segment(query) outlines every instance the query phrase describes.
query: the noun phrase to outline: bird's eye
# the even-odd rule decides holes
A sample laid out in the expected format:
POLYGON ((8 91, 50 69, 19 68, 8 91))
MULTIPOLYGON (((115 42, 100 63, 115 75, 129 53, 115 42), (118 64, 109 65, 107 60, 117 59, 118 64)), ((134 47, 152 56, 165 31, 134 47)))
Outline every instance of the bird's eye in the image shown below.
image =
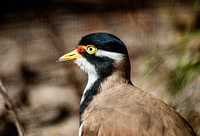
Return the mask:
POLYGON ((94 54, 97 50, 97 48, 95 46, 91 45, 87 45, 86 48, 87 53, 90 54, 94 54))

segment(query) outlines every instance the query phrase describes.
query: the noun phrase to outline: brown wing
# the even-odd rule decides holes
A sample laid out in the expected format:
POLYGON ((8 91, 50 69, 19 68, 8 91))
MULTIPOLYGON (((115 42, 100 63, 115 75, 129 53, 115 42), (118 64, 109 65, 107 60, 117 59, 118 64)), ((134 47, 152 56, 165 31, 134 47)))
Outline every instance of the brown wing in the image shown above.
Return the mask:
POLYGON ((141 136, 147 135, 150 136, 190 136, 195 135, 191 127, 187 123, 179 114, 169 107, 163 102, 157 99, 141 90, 131 86, 125 85, 115 87, 114 91, 108 92, 112 90, 105 91, 108 93, 102 93, 95 97, 95 98, 88 107, 84 113, 81 120, 85 122, 82 127, 82 136, 141 136), (126 91, 126 93, 123 92, 126 91))

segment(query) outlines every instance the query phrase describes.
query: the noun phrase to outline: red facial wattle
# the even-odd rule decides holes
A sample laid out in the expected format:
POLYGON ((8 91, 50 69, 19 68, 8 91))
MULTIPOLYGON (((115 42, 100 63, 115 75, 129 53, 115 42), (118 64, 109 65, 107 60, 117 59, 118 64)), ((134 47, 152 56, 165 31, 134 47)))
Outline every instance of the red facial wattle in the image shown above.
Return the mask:
POLYGON ((77 47, 77 52, 81 53, 82 51, 83 53, 84 49, 82 45, 81 45, 77 47))

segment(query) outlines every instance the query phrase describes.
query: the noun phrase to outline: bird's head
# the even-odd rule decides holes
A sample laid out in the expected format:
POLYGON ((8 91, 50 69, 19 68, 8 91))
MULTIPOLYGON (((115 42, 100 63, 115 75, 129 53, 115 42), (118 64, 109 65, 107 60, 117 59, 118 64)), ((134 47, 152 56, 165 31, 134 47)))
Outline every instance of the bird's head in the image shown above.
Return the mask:
POLYGON ((113 73, 113 72, 117 71, 122 74, 121 76, 129 80, 130 82, 130 65, 127 48, 126 47, 124 43, 117 37, 111 34, 105 33, 93 33, 87 35, 83 37, 82 38, 78 44, 77 48, 75 50, 60 57, 58 61, 76 60, 75 61, 75 63, 84 71, 88 73, 88 75, 94 74, 103 78, 107 77, 113 73))

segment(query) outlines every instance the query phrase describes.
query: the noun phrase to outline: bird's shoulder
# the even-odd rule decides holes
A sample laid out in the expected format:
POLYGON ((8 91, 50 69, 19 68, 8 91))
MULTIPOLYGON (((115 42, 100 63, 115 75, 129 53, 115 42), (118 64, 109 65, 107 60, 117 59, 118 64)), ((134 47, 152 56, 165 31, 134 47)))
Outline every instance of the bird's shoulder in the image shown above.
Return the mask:
POLYGON ((97 135, 98 134, 105 135, 103 134, 110 135, 124 135, 128 136, 129 135, 134 136, 134 134, 139 134, 146 135, 147 133, 154 136, 159 135, 167 134, 172 136, 175 135, 189 135, 190 127, 185 124, 184 120, 178 113, 168 106, 162 101, 156 98, 152 95, 142 90, 131 85, 121 84, 105 91, 97 95, 88 107, 83 114, 82 119, 84 122, 82 130, 83 130, 83 134, 97 135))

